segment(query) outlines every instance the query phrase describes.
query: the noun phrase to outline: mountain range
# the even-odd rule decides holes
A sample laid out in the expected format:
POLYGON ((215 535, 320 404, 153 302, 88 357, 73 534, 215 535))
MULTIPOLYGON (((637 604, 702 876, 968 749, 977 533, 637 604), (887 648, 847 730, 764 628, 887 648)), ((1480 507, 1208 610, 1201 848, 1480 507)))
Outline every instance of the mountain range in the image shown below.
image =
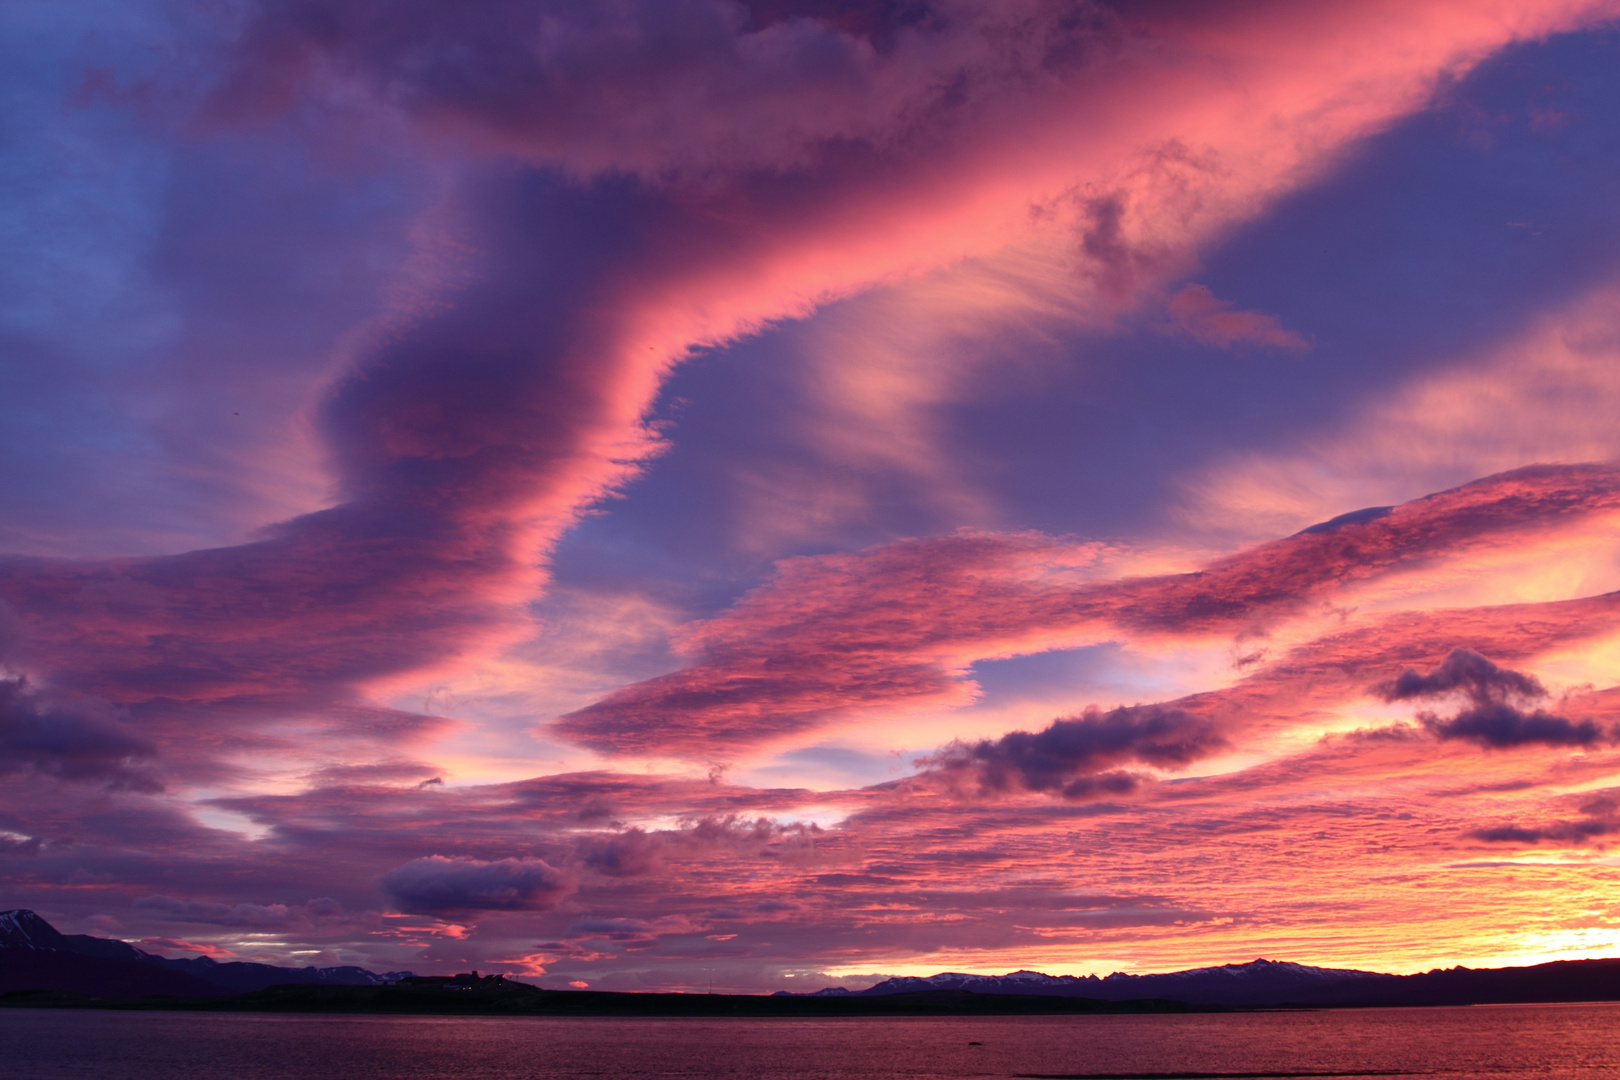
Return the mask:
POLYGON ((1620 958, 1555 962, 1523 968, 1471 969, 1462 966, 1408 975, 1397 975, 1350 969, 1333 969, 1260 959, 1246 963, 1145 975, 1117 973, 1106 976, 1055 976, 1024 970, 998 976, 956 973, 890 978, 862 991, 831 987, 806 996, 870 997, 948 990, 984 995, 1033 995, 1074 997, 1113 1002, 1149 999, 1173 1000, 1200 1007, 1230 1007, 1469 1004, 1620 1000, 1620 958))
MULTIPOLYGON (((1073 999, 1072 1008, 1115 1008, 1104 1003, 1175 1004, 1201 1008, 1223 1008, 1489 1004, 1620 1000, 1620 958, 1556 962, 1520 968, 1474 969, 1456 967, 1405 976, 1265 960, 1160 974, 1050 975, 1024 969, 999 976, 956 973, 890 978, 863 990, 831 988, 808 994, 781 992, 766 999, 707 994, 706 1009, 718 1016, 750 1001, 769 1013, 821 1015, 820 1006, 806 1013, 813 1000, 838 999, 837 1015, 894 1012, 885 1002, 898 996, 912 1004, 901 1011, 998 1011, 997 1000, 1025 1012, 1040 1000, 1073 999)), ((419 978, 407 972, 376 973, 355 966, 294 968, 247 962, 220 963, 206 957, 170 960, 121 941, 61 933, 34 912, 20 909, 0 912, 0 993, 44 991, 105 1000, 161 997, 203 999, 251 995, 231 1007, 285 1007, 323 1011, 341 1000, 343 1011, 366 1011, 354 993, 400 996, 461 998, 449 991, 492 982, 475 977, 419 978), (273 986, 280 998, 263 993, 273 986)), ((504 982, 489 993, 524 994, 524 1009, 545 1008, 540 999, 585 1016, 609 1007, 609 998, 635 998, 614 1007, 653 1014, 672 1001, 688 1013, 698 1006, 685 995, 557 992, 504 982)), ((432 1011, 445 1007, 436 999, 419 1007, 432 1011)))
POLYGON ((290 968, 252 962, 217 962, 207 957, 172 959, 148 953, 125 942, 86 935, 64 935, 30 909, 0 911, 0 993, 27 990, 50 990, 111 999, 158 995, 204 998, 252 992, 278 985, 378 986, 393 983, 411 973, 393 972, 380 975, 356 966, 290 968))

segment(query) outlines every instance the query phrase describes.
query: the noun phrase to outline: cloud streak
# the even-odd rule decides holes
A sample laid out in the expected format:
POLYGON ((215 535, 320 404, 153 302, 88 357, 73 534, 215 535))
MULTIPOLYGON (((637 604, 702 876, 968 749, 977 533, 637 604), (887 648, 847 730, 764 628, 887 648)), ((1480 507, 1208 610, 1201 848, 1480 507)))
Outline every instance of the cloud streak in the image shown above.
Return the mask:
POLYGON ((678 645, 701 659, 690 668, 629 687, 559 720, 554 730, 595 748, 713 756, 845 721, 863 710, 965 704, 973 690, 958 673, 974 660, 1124 639, 1173 640, 1236 634, 1258 623, 1300 615, 1315 598, 1423 560, 1491 546, 1572 516, 1611 511, 1620 503, 1618 474, 1605 467, 1537 467, 1501 475, 1379 513, 1256 547, 1189 573, 1070 584, 1096 553, 1042 537, 967 536, 899 544, 865 553, 797 560, 779 566, 776 578, 718 617, 683 631, 678 645))

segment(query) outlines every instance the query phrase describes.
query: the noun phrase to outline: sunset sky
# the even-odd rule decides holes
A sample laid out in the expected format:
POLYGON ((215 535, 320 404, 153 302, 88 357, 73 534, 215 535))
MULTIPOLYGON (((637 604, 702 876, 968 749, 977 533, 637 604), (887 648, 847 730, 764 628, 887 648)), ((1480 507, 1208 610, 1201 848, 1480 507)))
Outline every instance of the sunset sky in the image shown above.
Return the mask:
POLYGON ((772 992, 943 971, 1151 972, 1264 958, 1399 972, 1620 954, 1620 305, 1620 0, 13 0, 0 15, 0 905, 161 953, 428 972, 503 971, 551 987, 772 992))

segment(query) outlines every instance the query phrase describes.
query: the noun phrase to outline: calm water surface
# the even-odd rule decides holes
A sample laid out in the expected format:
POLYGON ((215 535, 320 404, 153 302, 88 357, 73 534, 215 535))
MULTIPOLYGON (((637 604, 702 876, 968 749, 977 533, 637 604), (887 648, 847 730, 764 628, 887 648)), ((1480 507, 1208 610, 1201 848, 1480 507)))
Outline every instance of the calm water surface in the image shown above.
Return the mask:
POLYGON ((1374 1010, 1226 1015, 769 1020, 242 1016, 0 1009, 0 1075, 9 1080, 88 1078, 112 1080, 426 1080, 521 1080, 525 1078, 781 1078, 787 1080, 1113 1075, 1386 1075, 1404 1073, 1449 1077, 1620 1078, 1620 1004, 1374 1010))

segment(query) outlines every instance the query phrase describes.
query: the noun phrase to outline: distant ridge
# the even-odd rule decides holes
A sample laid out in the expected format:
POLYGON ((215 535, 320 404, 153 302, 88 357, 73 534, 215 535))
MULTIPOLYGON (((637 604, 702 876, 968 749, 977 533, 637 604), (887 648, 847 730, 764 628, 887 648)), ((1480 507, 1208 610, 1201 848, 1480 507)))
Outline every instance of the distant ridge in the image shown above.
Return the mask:
POLYGON ((1590 1000, 1620 1000, 1620 959, 1565 961, 1520 968, 1472 969, 1461 967, 1403 976, 1352 969, 1334 969, 1260 959, 1245 963, 1148 975, 1056 976, 1024 970, 997 976, 948 972, 926 977, 896 977, 857 992, 833 987, 800 996, 873 997, 928 991, 953 990, 985 995, 1009 994, 1072 997, 1115 1002, 1144 999, 1176 1000, 1192 1006, 1246 1008, 1279 1006, 1420 1005, 1559 1002, 1590 1000))
POLYGON ((109 999, 162 995, 182 997, 212 997, 256 991, 279 985, 379 986, 395 982, 409 972, 375 973, 355 966, 289 968, 250 962, 219 963, 209 958, 173 959, 153 955, 125 942, 86 935, 64 935, 30 909, 0 911, 0 993, 28 990, 51 990, 109 999))
POLYGON ((0 1005, 103 1005, 140 999, 134 1007, 232 1009, 315 1012, 528 1013, 551 1015, 990 1015, 1283 1007, 1404 1006, 1620 1001, 1620 958, 1556 962, 1527 967, 1476 970, 1460 967, 1405 976, 1266 960, 1150 975, 1056 976, 1024 970, 997 976, 947 972, 925 977, 893 977, 861 991, 830 988, 802 995, 783 991, 770 996, 549 991, 493 976, 415 977, 405 972, 378 974, 356 966, 288 968, 265 964, 157 957, 125 942, 60 932, 31 910, 17 909, 0 913, 0 1005))

